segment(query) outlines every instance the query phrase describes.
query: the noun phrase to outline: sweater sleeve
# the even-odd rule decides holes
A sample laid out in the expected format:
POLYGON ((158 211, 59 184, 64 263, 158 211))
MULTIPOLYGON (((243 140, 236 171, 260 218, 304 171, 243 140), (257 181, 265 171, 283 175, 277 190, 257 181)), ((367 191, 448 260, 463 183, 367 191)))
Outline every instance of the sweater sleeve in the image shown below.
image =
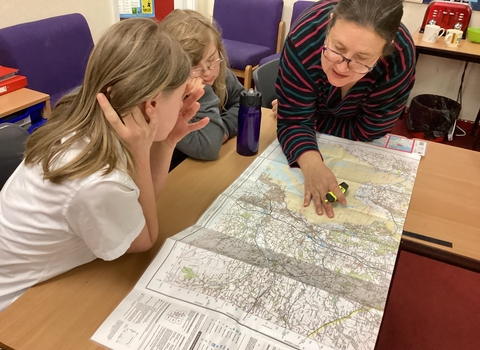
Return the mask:
POLYGON ((210 122, 204 128, 192 132, 185 136, 177 145, 177 149, 184 153, 190 157, 203 160, 214 160, 218 158, 219 152, 222 145, 223 136, 229 133, 220 114, 219 107, 219 99, 214 92, 211 86, 207 85, 204 87, 205 93, 199 100, 200 109, 192 120, 194 122, 202 119, 206 117, 210 117, 210 122))
POLYGON ((241 84, 231 70, 227 70, 226 86, 227 90, 227 99, 223 110, 221 116, 227 130, 227 135, 229 139, 237 135, 238 127, 238 117, 240 94, 244 89, 243 85, 241 84))
POLYGON ((289 164, 294 166, 301 155, 308 151, 314 151, 319 152, 315 133, 315 107, 317 96, 317 89, 314 82, 308 74, 300 59, 294 44, 287 37, 279 65, 279 73, 276 83, 276 91, 278 99, 277 130, 277 136, 280 144, 289 164))

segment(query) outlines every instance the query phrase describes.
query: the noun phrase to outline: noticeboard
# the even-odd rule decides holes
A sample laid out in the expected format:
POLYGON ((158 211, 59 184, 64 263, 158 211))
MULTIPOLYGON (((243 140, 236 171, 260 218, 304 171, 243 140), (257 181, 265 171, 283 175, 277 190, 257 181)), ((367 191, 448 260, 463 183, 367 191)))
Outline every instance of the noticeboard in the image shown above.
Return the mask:
POLYGON ((118 0, 118 6, 120 18, 145 17, 155 17, 154 4, 154 0, 118 0))

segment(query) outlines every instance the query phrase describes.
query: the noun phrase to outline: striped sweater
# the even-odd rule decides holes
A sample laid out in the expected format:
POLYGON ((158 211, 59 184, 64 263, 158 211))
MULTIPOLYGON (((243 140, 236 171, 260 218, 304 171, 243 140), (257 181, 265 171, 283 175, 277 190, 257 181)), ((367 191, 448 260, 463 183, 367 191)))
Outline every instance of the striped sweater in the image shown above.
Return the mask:
POLYGON ((341 89, 330 84, 321 66, 321 51, 325 38, 330 14, 337 2, 336 0, 323 0, 315 4, 297 19, 286 40, 280 61, 279 73, 276 83, 276 89, 279 105, 277 127, 277 137, 290 165, 296 165, 297 160, 304 152, 314 150, 318 152, 315 131, 353 140, 367 141, 382 137, 390 131, 403 110, 415 80, 415 55, 413 39, 403 24, 399 27, 395 41, 395 49, 391 55, 380 58, 373 70, 364 76, 353 86, 342 100, 341 89))

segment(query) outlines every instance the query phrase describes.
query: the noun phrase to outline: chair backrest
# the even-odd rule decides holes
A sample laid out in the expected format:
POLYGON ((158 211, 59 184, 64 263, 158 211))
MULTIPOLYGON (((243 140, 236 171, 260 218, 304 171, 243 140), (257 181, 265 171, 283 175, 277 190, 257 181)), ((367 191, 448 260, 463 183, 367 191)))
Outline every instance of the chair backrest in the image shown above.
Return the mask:
POLYGON ((25 143, 28 136, 28 132, 18 125, 9 123, 0 124, 0 190, 23 159, 23 155, 25 148, 25 143))
POLYGON ((271 48, 275 52, 277 44, 279 23, 281 22, 283 9, 283 0, 214 0, 213 17, 220 27, 222 34, 222 38, 232 40, 248 43, 271 48))
MULTIPOLYGON (((290 29, 294 26, 295 22, 297 19, 304 11, 315 3, 314 1, 297 1, 293 3, 293 8, 291 20, 290 25, 290 29)), ((259 66, 263 65, 268 62, 280 57, 281 55, 281 49, 280 52, 271 55, 266 57, 262 58, 259 63, 259 66)))
POLYGON ((262 94, 262 107, 270 108, 272 107, 271 102, 278 97, 276 97, 275 85, 278 73, 279 65, 279 59, 277 58, 258 67, 253 73, 253 77, 256 89, 262 94))
POLYGON ((293 3, 292 17, 291 18, 290 27, 291 29, 296 20, 304 11, 315 3, 314 1, 304 1, 300 0, 293 3))
POLYGON ((69 14, 16 25, 0 29, 0 65, 19 69, 18 73, 27 77, 28 88, 49 94, 53 106, 61 96, 82 83, 88 58, 94 45, 89 27, 84 17, 80 14, 69 14))

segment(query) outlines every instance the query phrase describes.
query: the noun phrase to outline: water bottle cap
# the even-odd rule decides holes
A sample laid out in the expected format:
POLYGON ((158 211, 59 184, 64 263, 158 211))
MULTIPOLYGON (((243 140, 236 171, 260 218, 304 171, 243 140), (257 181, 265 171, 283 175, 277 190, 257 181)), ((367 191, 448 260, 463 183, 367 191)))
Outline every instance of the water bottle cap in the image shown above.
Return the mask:
POLYGON ((245 90, 240 93, 240 105, 242 105, 252 107, 260 107, 262 104, 262 94, 258 91, 256 91, 251 88, 249 90, 245 90))

